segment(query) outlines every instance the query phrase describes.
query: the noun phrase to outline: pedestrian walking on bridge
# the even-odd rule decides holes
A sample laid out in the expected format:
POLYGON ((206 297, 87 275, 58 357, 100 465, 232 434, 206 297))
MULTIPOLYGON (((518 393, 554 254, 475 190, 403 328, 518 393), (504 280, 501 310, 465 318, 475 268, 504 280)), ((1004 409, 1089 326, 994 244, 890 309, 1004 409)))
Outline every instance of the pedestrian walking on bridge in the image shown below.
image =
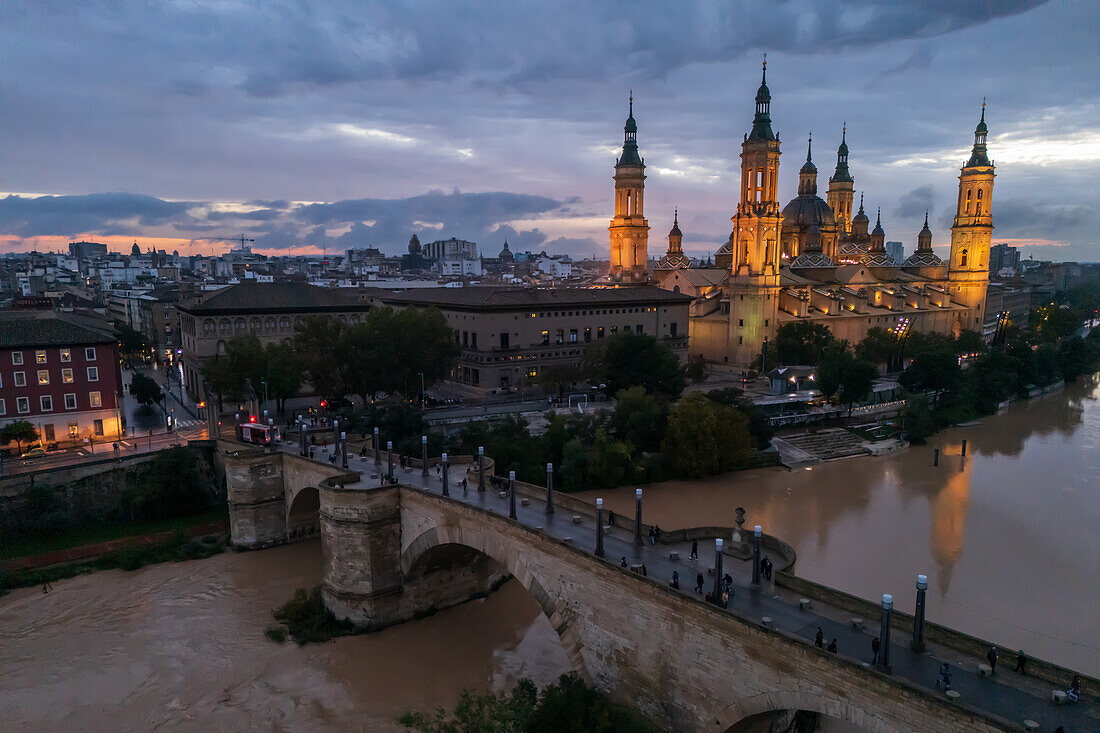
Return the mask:
POLYGON ((999 656, 996 647, 991 647, 987 653, 987 658, 991 671, 991 676, 995 675, 997 662, 999 656))
POLYGON ((814 642, 817 648, 824 648, 824 636, 822 628, 819 626, 817 629, 814 642))
POLYGON ((872 665, 876 665, 878 664, 880 649, 880 641, 877 636, 872 638, 872 642, 871 643, 873 655, 872 665))
POLYGON ((698 544, 697 540, 693 540, 690 553, 690 560, 698 560, 698 544))
POLYGON ((704 583, 704 577, 701 572, 697 573, 696 580, 696 584, 695 591, 697 594, 701 594, 703 589, 704 583))

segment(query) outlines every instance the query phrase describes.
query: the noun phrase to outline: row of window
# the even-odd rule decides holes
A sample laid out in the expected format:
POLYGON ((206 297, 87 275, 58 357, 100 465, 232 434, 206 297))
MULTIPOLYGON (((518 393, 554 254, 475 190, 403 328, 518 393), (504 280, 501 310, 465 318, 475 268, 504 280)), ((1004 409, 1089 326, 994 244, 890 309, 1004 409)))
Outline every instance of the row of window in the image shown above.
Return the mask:
MULTIPOLYGON (((25 387, 27 383, 26 378, 26 373, 23 371, 17 371, 13 373, 13 387, 25 387)), ((45 386, 50 384, 50 376, 48 370, 37 370, 37 384, 41 386, 45 386)), ((74 382, 74 370, 71 368, 63 368, 61 371, 62 383, 69 384, 74 382)), ((86 373, 87 381, 92 382, 99 382, 98 367, 86 367, 86 373)), ((2 387, 2 378, 0 378, 0 387, 2 387)))
MULTIPOLYGON (((569 329, 568 338, 568 343, 578 343, 580 338, 579 329, 569 329)), ((556 329, 554 343, 558 345, 566 343, 564 329, 556 329)), ((551 343, 550 330, 541 330, 541 344, 546 347, 551 343)), ((584 343, 592 342, 593 328, 584 328, 583 333, 583 339, 584 343)), ((605 330, 602 326, 596 328, 596 338, 601 339, 605 337, 605 330)), ((644 327, 641 323, 635 326, 634 332, 640 334, 644 333, 644 327)), ((610 326, 610 336, 618 335, 619 326, 610 326)), ((671 335, 676 336, 676 323, 671 323, 671 335)), ((631 326, 627 325, 623 327, 625 333, 631 332, 631 326)))
POLYGON ((543 317, 563 317, 622 314, 631 313, 650 313, 658 311, 656 307, 641 307, 638 308, 596 309, 569 311, 555 311, 533 312, 529 313, 526 317, 530 318, 543 317))
MULTIPOLYGON (((47 350, 35 350, 35 362, 38 364, 44 364, 48 363, 47 350)), ((66 363, 71 362, 71 349, 67 348, 58 349, 59 353, 59 358, 62 363, 66 363)), ((24 364, 24 357, 22 351, 13 351, 11 355, 12 357, 12 364, 18 366, 24 364)), ((95 347, 85 347, 84 351, 86 361, 96 361, 96 351, 95 347)))
MULTIPOLYGON (((30 413, 30 397, 17 397, 16 402, 16 410, 18 414, 25 414, 30 413)), ((63 395, 64 405, 64 410, 78 410, 77 397, 75 393, 68 393, 63 395)), ((52 395, 43 395, 39 397, 41 412, 49 412, 53 411, 52 395)), ((102 408, 101 392, 93 391, 89 393, 89 403, 91 408, 102 408)), ((0 415, 7 414, 5 399, 0 398, 0 415)))
MULTIPOLYGON (((48 443, 56 440, 55 426, 51 423, 44 423, 42 427, 43 440, 48 443)), ((79 424, 71 421, 68 425, 68 432, 70 440, 75 440, 79 438, 79 424)), ((101 418, 93 421, 93 434, 96 436, 104 436, 104 422, 101 418)))

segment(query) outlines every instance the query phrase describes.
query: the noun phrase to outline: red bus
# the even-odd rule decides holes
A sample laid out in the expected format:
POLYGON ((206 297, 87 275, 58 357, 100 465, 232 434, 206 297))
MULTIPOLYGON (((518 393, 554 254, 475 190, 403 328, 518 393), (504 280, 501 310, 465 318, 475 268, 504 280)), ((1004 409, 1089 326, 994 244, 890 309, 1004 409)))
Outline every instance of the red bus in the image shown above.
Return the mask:
POLYGON ((235 430, 237 440, 241 442, 246 443, 267 446, 275 444, 280 441, 280 433, 277 427, 258 424, 256 423, 247 423, 237 425, 235 430))

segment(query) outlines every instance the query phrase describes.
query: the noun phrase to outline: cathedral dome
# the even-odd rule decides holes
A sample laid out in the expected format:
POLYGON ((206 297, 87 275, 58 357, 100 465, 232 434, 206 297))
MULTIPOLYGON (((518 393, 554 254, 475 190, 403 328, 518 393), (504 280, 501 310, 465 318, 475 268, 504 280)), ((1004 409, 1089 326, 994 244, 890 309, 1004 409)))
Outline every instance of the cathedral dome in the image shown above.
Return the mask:
POLYGON ((782 212, 783 220, 783 227, 793 226, 808 227, 816 224, 823 229, 835 227, 835 217, 833 211, 825 201, 816 195, 808 196, 803 195, 791 200, 784 208, 782 212))
POLYGON ((422 247, 418 236, 414 233, 410 239, 408 247, 409 254, 414 255, 419 255, 422 251, 422 247))
POLYGON ((514 261, 514 255, 510 250, 507 241, 505 241, 502 249, 498 255, 498 257, 501 261, 512 262, 514 261))

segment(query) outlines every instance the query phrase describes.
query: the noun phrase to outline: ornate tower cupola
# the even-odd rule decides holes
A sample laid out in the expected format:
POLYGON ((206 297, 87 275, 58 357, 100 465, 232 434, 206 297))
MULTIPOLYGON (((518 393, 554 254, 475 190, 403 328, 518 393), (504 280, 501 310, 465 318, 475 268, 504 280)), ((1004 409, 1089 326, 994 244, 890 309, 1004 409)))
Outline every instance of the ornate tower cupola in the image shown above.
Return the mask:
POLYGON ((766 82, 766 55, 762 67, 762 80, 757 92, 755 114, 752 129, 747 139, 751 141, 778 140, 771 128, 770 108, 771 94, 766 82))
POLYGON ((879 208, 876 221, 876 225, 870 236, 870 245, 869 252, 885 254, 885 235, 881 223, 881 208, 879 208))
POLYGON ((817 169, 812 160, 812 134, 808 142, 807 158, 799 173, 799 184, 798 191, 799 195, 816 195, 817 191, 817 169))
POLYGON ((988 130, 984 117, 985 105, 983 101, 980 120, 974 132, 974 143, 970 157, 962 169, 959 178, 959 193, 956 213, 951 230, 951 252, 948 272, 953 298, 971 309, 970 320, 960 324, 962 328, 977 328, 982 324, 984 303, 988 284, 989 254, 993 228, 991 213, 992 191, 995 175, 994 165, 988 156, 986 143, 988 130))
POLYGON ((868 237, 868 230, 869 220, 865 213, 864 209, 863 194, 861 194, 860 206, 856 215, 852 218, 850 234, 852 239, 859 241, 865 241, 868 237))
POLYGON ((683 254, 682 245, 682 233, 678 225, 678 208, 674 212, 674 223, 668 235, 668 248, 667 252, 659 261, 656 269, 661 270, 670 270, 678 268, 686 268, 690 267, 690 260, 683 254))
POLYGON ((917 251, 924 252, 932 252, 932 233, 928 225, 928 212, 926 211, 923 228, 918 235, 917 251))
POLYGON ((827 200, 834 214, 842 237, 850 236, 852 229, 851 219, 854 196, 854 181, 849 171, 848 164, 848 157, 849 151, 846 142, 846 124, 842 128, 842 140, 837 152, 837 164, 834 174, 830 177, 827 195, 827 200))
POLYGON ((644 217, 644 161, 639 155, 637 141, 637 124, 633 114, 631 92, 628 117, 624 127, 624 141, 622 154, 616 162, 614 179, 615 185, 615 214, 609 225, 611 266, 608 277, 615 282, 639 283, 647 281, 648 237, 648 223, 644 217))

